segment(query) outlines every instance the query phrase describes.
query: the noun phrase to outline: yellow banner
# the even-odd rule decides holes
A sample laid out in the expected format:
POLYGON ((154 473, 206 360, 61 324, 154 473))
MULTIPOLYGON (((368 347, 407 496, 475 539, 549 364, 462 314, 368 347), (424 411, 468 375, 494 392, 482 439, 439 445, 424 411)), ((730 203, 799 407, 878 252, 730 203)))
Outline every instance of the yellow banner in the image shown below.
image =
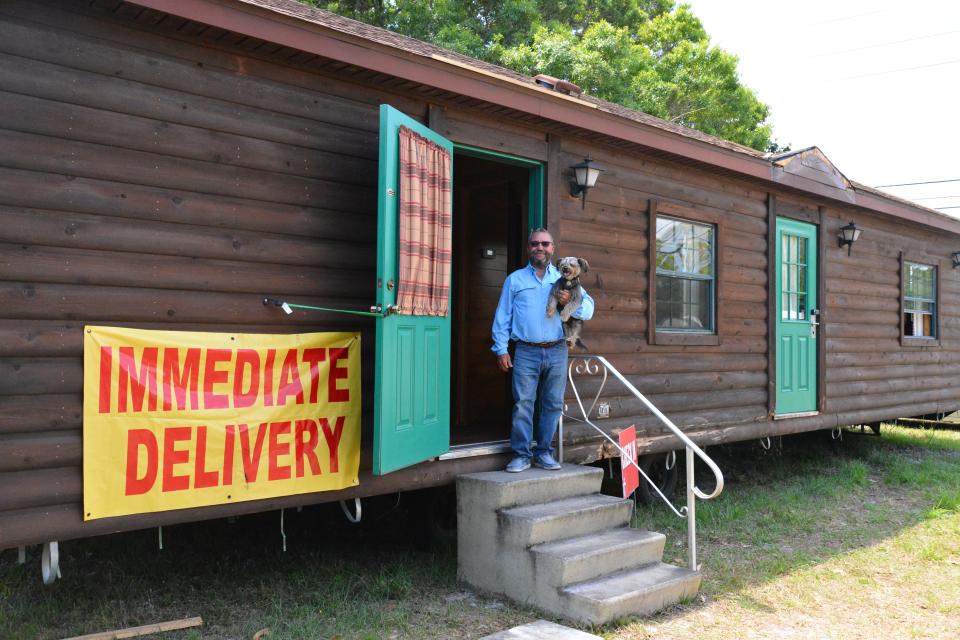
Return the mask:
POLYGON ((158 331, 86 326, 84 336, 83 466, 85 520, 107 517, 211 505, 346 488, 358 484, 361 404, 360 333, 321 333, 278 335, 158 331))

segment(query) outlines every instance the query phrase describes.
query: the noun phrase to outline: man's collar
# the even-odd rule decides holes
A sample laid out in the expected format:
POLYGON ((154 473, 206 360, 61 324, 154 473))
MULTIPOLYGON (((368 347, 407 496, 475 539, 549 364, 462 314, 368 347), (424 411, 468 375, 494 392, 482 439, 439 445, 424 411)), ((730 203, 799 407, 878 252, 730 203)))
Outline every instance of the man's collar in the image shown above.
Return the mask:
MULTIPOLYGON (((557 271, 557 269, 552 262, 549 262, 546 267, 545 272, 557 271)), ((528 261, 527 268, 532 272, 536 273, 536 268, 531 264, 533 263, 528 261)))

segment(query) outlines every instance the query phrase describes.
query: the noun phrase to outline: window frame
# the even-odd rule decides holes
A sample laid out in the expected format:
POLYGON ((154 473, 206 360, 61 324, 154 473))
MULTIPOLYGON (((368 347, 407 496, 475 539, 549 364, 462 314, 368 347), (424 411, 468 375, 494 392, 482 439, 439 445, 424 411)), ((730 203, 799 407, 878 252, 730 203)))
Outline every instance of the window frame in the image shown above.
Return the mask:
POLYGON ((942 344, 940 319, 942 314, 940 308, 942 297, 942 265, 941 261, 928 255, 917 254, 901 251, 900 256, 899 317, 901 346, 905 346, 921 348, 926 347, 938 347, 942 344), (935 282, 934 289, 934 304, 932 325, 934 333, 932 337, 905 335, 906 324, 905 317, 907 300, 906 291, 906 268, 908 263, 933 267, 935 282))
POLYGON ((648 242, 647 267, 648 275, 647 288, 648 298, 647 321, 647 342, 653 345, 701 345, 710 346, 722 344, 721 321, 723 270, 723 226, 721 222, 721 215, 670 202, 652 200, 648 201, 648 242), (714 232, 713 245, 713 291, 710 303, 714 328, 709 332, 684 329, 675 329, 657 328, 656 323, 656 288, 657 266, 656 235, 657 219, 660 214, 666 217, 713 227, 714 232))

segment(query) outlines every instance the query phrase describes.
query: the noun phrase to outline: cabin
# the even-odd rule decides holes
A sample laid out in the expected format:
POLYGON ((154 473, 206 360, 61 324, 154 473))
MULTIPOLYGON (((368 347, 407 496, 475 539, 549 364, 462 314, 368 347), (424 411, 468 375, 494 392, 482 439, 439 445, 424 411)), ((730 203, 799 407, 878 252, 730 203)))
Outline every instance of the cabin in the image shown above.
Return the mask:
MULTIPOLYGON (((558 255, 584 256, 592 267, 583 280, 597 307, 582 336, 591 353, 603 356, 700 446, 959 410, 960 394, 960 286, 955 270, 960 243, 960 221, 850 181, 816 148, 772 156, 582 94, 567 94, 520 74, 288 0, 7 0, 0 10, 0 549, 449 484, 459 475, 500 468, 507 460, 511 392, 490 351, 490 325, 502 281, 524 263, 527 230, 547 226, 559 245, 558 255), (83 514, 84 327, 90 325, 189 331, 289 334, 319 331, 361 332, 362 405, 359 483, 345 489, 89 520, 83 514), (452 156, 452 237, 449 312, 416 328, 391 312, 396 251, 389 214, 396 134, 401 124, 443 144, 452 156), (576 193, 573 166, 589 158, 605 171, 587 193, 576 193), (295 305, 288 314, 264 298, 295 305)), ((634 396, 611 384, 602 391, 603 418, 590 419, 610 437, 635 424, 640 454, 667 454, 678 443, 634 396)), ((584 464, 618 455, 603 435, 585 423, 564 420, 563 460, 584 464)), ((588 401, 600 383, 588 375, 579 387, 588 401)))

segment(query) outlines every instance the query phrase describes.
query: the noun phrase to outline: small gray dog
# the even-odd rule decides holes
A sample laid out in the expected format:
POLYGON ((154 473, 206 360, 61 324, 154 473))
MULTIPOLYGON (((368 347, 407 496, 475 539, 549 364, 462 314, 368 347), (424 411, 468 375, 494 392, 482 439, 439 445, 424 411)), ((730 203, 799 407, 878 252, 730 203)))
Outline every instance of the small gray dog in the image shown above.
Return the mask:
POLYGON ((580 283, 580 274, 589 271, 589 265, 585 259, 573 257, 566 257, 559 260, 558 267, 562 275, 553 286, 546 310, 547 317, 551 319, 559 309, 567 346, 571 348, 576 345, 585 350, 588 349, 580 339, 583 321, 571 316, 581 306, 583 299, 583 290, 580 283), (565 305, 559 305, 558 294, 561 290, 568 290, 571 294, 570 301, 565 305))

